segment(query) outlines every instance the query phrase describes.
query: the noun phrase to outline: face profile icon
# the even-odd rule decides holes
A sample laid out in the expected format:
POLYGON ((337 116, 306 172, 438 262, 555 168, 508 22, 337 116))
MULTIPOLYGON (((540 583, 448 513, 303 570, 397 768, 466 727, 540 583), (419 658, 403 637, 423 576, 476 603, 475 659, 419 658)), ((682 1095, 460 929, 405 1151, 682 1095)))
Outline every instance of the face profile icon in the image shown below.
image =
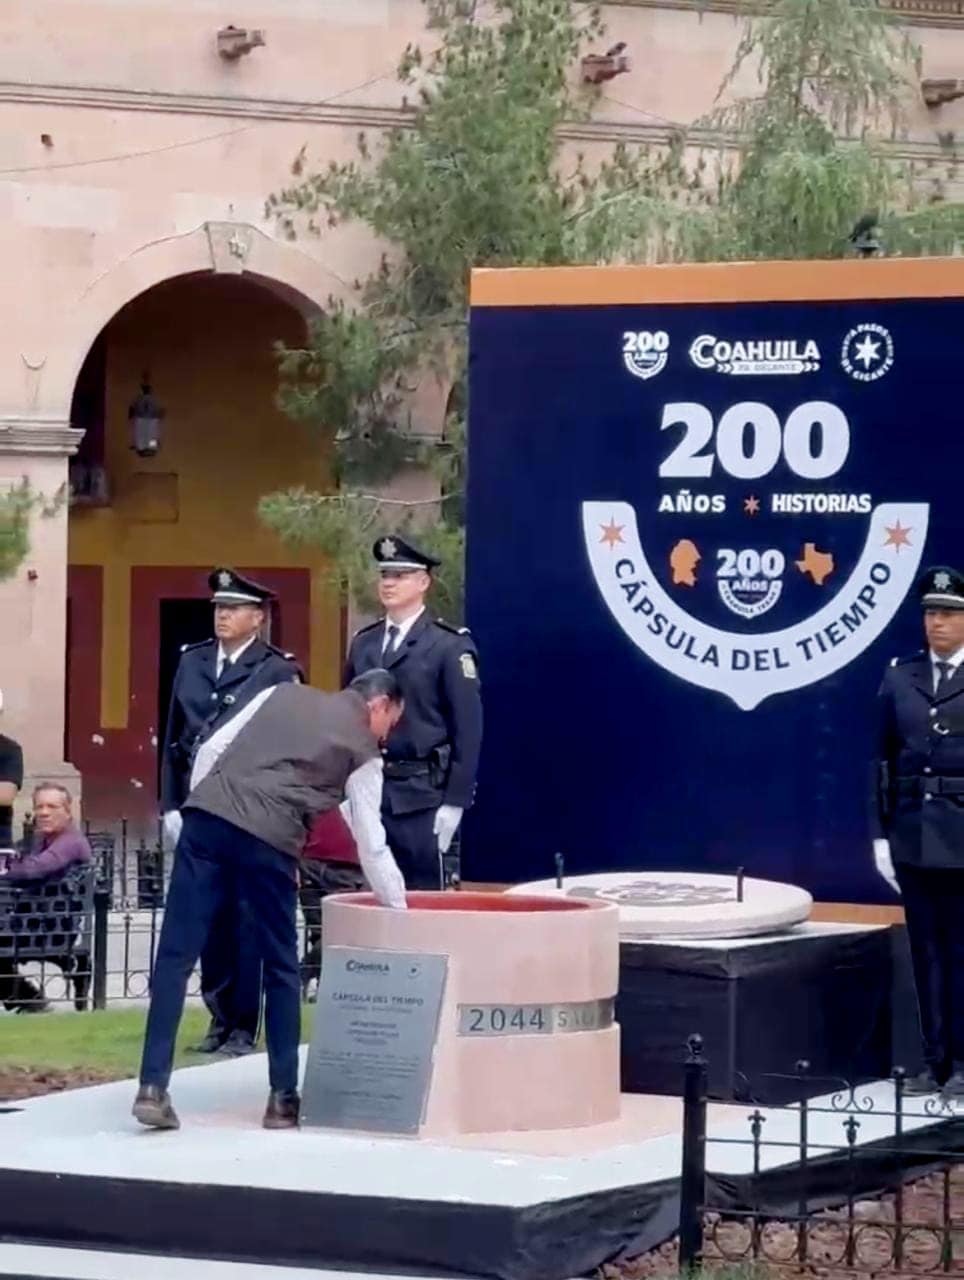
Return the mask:
POLYGON ((681 539, 672 549, 670 555, 670 563, 673 585, 696 586, 696 568, 702 558, 694 542, 688 539, 681 539))

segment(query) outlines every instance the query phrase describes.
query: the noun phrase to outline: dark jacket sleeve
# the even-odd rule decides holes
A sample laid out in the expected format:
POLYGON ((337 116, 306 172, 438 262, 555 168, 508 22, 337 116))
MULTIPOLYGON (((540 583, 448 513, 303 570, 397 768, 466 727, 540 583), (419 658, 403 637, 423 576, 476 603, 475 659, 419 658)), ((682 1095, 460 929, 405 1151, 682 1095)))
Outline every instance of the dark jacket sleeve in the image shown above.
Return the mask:
POLYGON ((260 688, 265 688, 284 683, 305 683, 304 671, 296 659, 280 654, 273 654, 265 667, 263 678, 258 681, 260 688))
POLYGON ((286 682, 301 683, 306 683, 305 674, 301 665, 297 659, 291 656, 284 656, 279 659, 282 664, 282 673, 279 677, 278 683, 286 682))
POLYGON ((184 772, 179 759, 180 754, 179 739, 184 726, 184 717, 178 693, 183 667, 179 664, 172 687, 172 692, 163 739, 160 787, 160 805, 163 813, 180 807, 185 797, 183 793, 183 782, 184 772))
POLYGON ((22 749, 19 743, 10 738, 4 738, 0 743, 0 781, 13 783, 19 791, 23 785, 23 776, 24 770, 22 749))
POLYGON ((442 803, 467 809, 473 802, 481 746, 483 725, 477 653, 469 636, 459 636, 449 647, 442 666, 442 682, 451 751, 451 761, 442 803))
POLYGON ((353 638, 349 648, 343 671, 342 680, 342 688, 346 688, 356 676, 360 674, 357 665, 357 641, 353 638))
POLYGON ((72 865, 89 862, 91 858, 90 846, 81 832, 75 829, 68 829, 57 836, 44 848, 39 848, 11 862, 8 868, 6 879, 16 882, 32 881, 58 875, 72 865))
POLYGON ((870 826, 872 839, 888 838, 892 814, 892 801, 899 743, 892 684, 892 667, 885 674, 878 693, 875 708, 875 748, 870 780, 870 826))

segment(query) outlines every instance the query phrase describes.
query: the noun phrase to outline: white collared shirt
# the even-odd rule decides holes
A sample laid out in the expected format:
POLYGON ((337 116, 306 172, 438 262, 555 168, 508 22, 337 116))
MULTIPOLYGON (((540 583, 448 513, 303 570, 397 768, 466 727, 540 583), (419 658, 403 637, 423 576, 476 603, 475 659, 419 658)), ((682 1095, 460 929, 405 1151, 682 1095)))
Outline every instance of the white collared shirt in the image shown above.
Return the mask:
POLYGON ((381 904, 397 909, 406 909, 405 881, 389 847, 381 816, 383 785, 383 762, 380 756, 367 761, 348 777, 345 788, 346 799, 342 807, 342 812, 355 839, 362 870, 369 885, 381 904))
POLYGON ((391 618, 386 616, 384 626, 382 646, 383 656, 388 657, 400 648, 413 626, 426 610, 424 605, 417 612, 402 622, 396 623, 392 622, 391 618), (389 628, 395 626, 398 630, 398 634, 390 652, 385 647, 389 639, 389 628))
POLYGON ((940 678, 939 663, 946 663, 951 667, 949 678, 953 678, 964 657, 964 647, 960 647, 954 654, 942 658, 931 650, 930 655, 932 670, 933 691, 936 692, 940 678))
POLYGON ((257 638, 257 634, 250 636, 240 647, 230 654, 225 653, 222 643, 219 640, 216 665, 216 678, 220 679, 225 663, 232 664, 236 663, 242 654, 254 643, 257 638))

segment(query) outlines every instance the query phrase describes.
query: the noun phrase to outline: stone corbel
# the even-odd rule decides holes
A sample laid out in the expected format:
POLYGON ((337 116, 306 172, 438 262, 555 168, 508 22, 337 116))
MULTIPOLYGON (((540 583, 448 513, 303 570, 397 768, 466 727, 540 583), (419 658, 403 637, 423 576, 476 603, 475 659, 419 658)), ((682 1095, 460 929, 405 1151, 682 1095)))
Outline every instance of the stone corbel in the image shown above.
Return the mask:
POLYGON ((0 415, 0 455, 48 455, 71 456, 76 453, 85 432, 71 427, 68 421, 53 415, 0 415))
POLYGON ((925 103, 930 108, 937 107, 964 97, 964 79, 935 79, 922 79, 921 84, 922 95, 925 103))
POLYGON ((242 274, 251 249, 253 231, 251 227, 245 224, 225 222, 206 222, 205 226, 211 254, 212 271, 219 274, 242 274))

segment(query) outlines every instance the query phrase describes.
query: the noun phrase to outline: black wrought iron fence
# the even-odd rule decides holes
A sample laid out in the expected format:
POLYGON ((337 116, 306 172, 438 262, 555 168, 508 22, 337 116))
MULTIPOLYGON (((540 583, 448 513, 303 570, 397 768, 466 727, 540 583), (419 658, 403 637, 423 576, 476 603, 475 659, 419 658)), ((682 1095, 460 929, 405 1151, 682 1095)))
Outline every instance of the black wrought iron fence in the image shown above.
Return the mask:
MULTIPOLYGON (((31 884, 0 886, 0 1007, 32 1013, 54 1005, 101 1009, 118 1001, 147 1001, 174 853, 163 842, 160 825, 151 838, 130 835, 127 821, 122 819, 109 830, 84 829, 93 853, 90 865, 70 869, 65 876, 31 884)), ((200 995, 199 975, 195 972, 187 995, 200 995)), ((24 829, 25 842, 32 836, 28 823, 24 829)), ((300 929, 305 936, 309 927, 302 919, 300 929)), ((301 954, 311 950, 307 936, 301 954)))
POLYGON ((964 1107, 944 1096, 909 1097, 904 1072, 896 1068, 890 1081, 859 1085, 814 1077, 804 1061, 780 1080, 798 1083, 798 1100, 778 1106, 747 1106, 740 1121, 716 1118, 712 1132, 707 1131, 707 1064, 699 1036, 690 1039, 684 1073, 684 1113, 679 1242, 680 1272, 717 1268, 789 1271, 830 1276, 853 1274, 894 1277, 964 1273, 964 1107))
MULTIPOLYGON (((0 887, 0 1002, 8 1009, 32 1013, 54 1004, 70 1003, 77 1009, 104 1008, 109 1000, 146 999, 161 924, 172 855, 162 845, 159 829, 155 840, 130 840, 125 820, 112 831, 85 830, 93 854, 90 865, 72 867, 62 876, 0 887)), ((31 840, 29 823, 24 828, 24 841, 31 840)))

